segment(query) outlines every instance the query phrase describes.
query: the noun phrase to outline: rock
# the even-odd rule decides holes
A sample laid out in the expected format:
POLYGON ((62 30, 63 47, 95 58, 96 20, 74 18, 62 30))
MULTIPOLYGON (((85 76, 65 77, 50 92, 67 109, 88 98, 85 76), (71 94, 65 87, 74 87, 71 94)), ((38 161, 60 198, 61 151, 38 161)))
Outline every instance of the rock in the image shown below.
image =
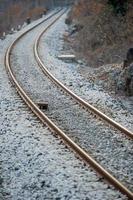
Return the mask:
POLYGON ((26 21, 27 25, 31 23, 31 18, 29 17, 27 17, 26 21))
POLYGON ((83 25, 77 24, 75 24, 71 26, 70 31, 70 35, 76 34, 74 33, 81 31, 79 30, 83 29, 83 25))
POLYGON ((41 183, 41 187, 42 189, 45 185, 45 181, 42 181, 41 183))
POLYGON ((15 167, 14 170, 17 171, 20 169, 17 167, 15 167))
POLYGON ((9 34, 13 34, 14 32, 14 28, 11 28, 10 32, 9 30, 9 34))
POLYGON ((1 176, 0 178, 0 184, 1 186, 3 182, 3 178, 1 176))
POLYGON ((65 24, 70 25, 72 23, 72 19, 70 17, 65 19, 65 24))
POLYGON ((68 85, 71 86, 74 84, 71 82, 70 81, 68 85))
POLYGON ((18 32, 21 28, 21 25, 18 25, 17 28, 18 32))
POLYGON ((3 41, 6 37, 6 33, 4 31, 3 34, 1 38, 3 41))
POLYGON ((81 65, 84 65, 84 62, 81 60, 77 60, 77 63, 81 65))
POLYGON ((129 95, 133 95, 133 63, 131 63, 131 64, 123 69, 122 70, 120 74, 118 74, 118 78, 116 82, 117 86, 117 90, 121 90, 126 92, 128 96, 129 95))

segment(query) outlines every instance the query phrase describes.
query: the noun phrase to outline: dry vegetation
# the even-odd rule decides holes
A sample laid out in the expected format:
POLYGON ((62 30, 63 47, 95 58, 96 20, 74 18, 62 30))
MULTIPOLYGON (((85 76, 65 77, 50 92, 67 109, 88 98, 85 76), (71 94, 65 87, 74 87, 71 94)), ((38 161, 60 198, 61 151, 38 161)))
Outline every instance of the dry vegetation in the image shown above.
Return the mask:
POLYGON ((101 65, 106 64, 117 62, 122 62, 126 54, 128 48, 132 47, 133 45, 133 0, 128 0, 128 8, 127 12, 125 16, 117 15, 115 14, 111 5, 107 4, 107 0, 80 0, 73 8, 69 15, 69 19, 73 20, 73 24, 80 24, 83 28, 74 35, 75 40, 73 40, 73 46, 77 53, 78 57, 84 57, 90 65, 96 67, 101 65))
POLYGON ((10 0, 12 1, 5 1, 1 0, 0 18, 0 36, 1 36, 3 32, 10 32, 11 28, 12 28, 16 29, 18 25, 22 25, 26 20, 27 17, 31 17, 31 19, 35 19, 38 18, 43 11, 45 7, 45 5, 43 1, 42 0, 35 4, 32 0, 25 0, 21 1, 21 0, 16 1, 10 0))
MULTIPOLYGON (((11 28, 17 29, 18 25, 22 25, 26 20, 27 17, 30 17, 32 21, 33 20, 39 18, 43 13, 44 9, 48 8, 49 9, 54 7, 55 6, 63 6, 65 3, 65 1, 57 0, 0 0, 0 37, 2 36, 3 32, 7 32, 6 33, 10 32, 11 28)), ((71 0, 70 0, 67 2, 71 2, 71 0)))

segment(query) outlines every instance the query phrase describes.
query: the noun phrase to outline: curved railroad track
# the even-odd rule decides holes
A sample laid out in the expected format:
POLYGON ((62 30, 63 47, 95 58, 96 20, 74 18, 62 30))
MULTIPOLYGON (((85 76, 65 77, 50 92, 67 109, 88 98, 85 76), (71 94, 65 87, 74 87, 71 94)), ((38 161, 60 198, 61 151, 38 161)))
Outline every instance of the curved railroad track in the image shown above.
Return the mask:
POLYGON ((133 132, 132 132, 120 124, 116 122, 103 113, 93 106, 87 102, 85 101, 68 88, 52 75, 53 74, 49 72, 51 71, 48 71, 46 66, 44 64, 39 54, 39 42, 43 34, 50 28, 52 24, 46 28, 46 29, 42 31, 38 37, 35 42, 34 49, 34 51, 35 57, 44 74, 48 76, 55 84, 56 85, 62 89, 63 91, 69 95, 78 103, 84 108, 87 109, 90 113, 90 111, 94 114, 101 118, 103 120, 104 120, 114 127, 119 130, 127 136, 132 139, 133 139, 133 132))
MULTIPOLYGON (((84 162, 90 165, 111 183, 123 193, 125 194, 131 199, 133 198, 133 193, 128 189, 121 183, 115 178, 110 174, 93 159, 92 159, 92 157, 87 154, 84 150, 80 148, 75 142, 69 138, 61 129, 57 127, 44 113, 44 112, 41 111, 35 102, 35 101, 32 100, 33 98, 31 98, 32 95, 30 94, 27 95, 23 88, 21 87, 20 83, 17 81, 16 77, 15 78, 16 74, 14 74, 14 70, 12 70, 11 62, 12 62, 13 51, 16 44, 20 41, 24 35, 25 36, 30 31, 33 30, 33 28, 37 27, 37 25, 34 27, 23 33, 20 37, 17 38, 11 45, 8 49, 5 56, 5 63, 8 73, 15 87, 22 98, 25 102, 31 109, 36 115, 45 124, 47 124, 52 131, 53 132, 59 135, 67 145, 68 146, 79 155, 84 160, 84 162)), ((36 41, 34 50, 36 51, 34 53, 35 53, 36 58, 38 57, 39 60, 38 61, 40 60, 41 66, 45 67, 43 66, 41 61, 38 55, 38 51, 37 51, 39 40, 42 34, 39 36, 39 39, 36 41)), ((64 14, 62 13, 47 27, 46 30, 51 26, 64 14)), ((126 129, 124 129, 124 133, 126 132, 126 134, 129 136, 132 137, 132 133, 126 129)), ((104 118, 105 121, 105 116, 102 113, 96 110, 97 113, 96 113, 97 115, 101 115, 102 118, 104 118)), ((82 101, 79 103, 84 102, 84 105, 83 106, 88 106, 88 103, 85 102, 78 97, 78 100, 76 99, 77 101, 79 101, 79 99, 82 101)), ((119 125, 119 130, 123 131, 121 130, 121 126, 116 123, 115 123, 115 128, 117 126, 117 129, 119 125)), ((94 111, 95 109, 89 105, 89 109, 90 109, 94 111)), ((73 98, 77 98, 77 96, 75 94, 72 95, 73 98)), ((110 119, 112 124, 112 120, 110 118, 108 122, 110 122, 110 119)), ((45 72, 47 75, 49 72, 45 72)), ((69 91, 69 94, 73 92, 69 91)), ((55 78, 54 78, 54 81, 55 81, 55 78)), ((61 85, 63 86, 62 84, 61 85)))

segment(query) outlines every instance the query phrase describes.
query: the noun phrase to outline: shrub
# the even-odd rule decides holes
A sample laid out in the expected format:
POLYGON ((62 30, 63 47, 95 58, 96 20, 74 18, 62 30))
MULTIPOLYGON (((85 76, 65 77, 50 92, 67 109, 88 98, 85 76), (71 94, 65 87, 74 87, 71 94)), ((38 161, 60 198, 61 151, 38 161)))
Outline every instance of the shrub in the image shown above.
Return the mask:
POLYGON ((127 8, 127 0, 108 0, 108 3, 112 5, 113 9, 116 14, 120 14, 124 16, 126 14, 127 8))

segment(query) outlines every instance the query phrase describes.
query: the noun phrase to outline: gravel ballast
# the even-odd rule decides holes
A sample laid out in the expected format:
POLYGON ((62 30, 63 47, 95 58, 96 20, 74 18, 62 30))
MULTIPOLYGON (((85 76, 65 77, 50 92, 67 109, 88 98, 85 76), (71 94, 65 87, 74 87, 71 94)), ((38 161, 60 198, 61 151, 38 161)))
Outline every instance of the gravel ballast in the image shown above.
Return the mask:
MULTIPOLYGON (((95 70, 89 66, 85 66, 82 61, 76 61, 79 63, 73 62, 74 63, 68 62, 64 62, 60 59, 57 59, 59 55, 73 54, 73 51, 64 43, 65 39, 65 35, 67 34, 68 28, 64 22, 65 16, 64 14, 64 20, 62 17, 62 23, 55 24, 50 30, 45 33, 41 39, 40 46, 41 51, 40 52, 41 57, 44 63, 47 67, 52 73, 58 79, 78 95, 84 99, 88 102, 95 106, 104 113, 119 123, 127 128, 132 131, 133 129, 133 97, 127 98, 124 97, 120 98, 115 98, 110 95, 103 89, 98 81, 94 83, 92 80, 87 80, 88 74, 93 75, 94 78, 96 69, 95 70)), ((105 66, 106 71, 109 69, 105 66)))
MULTIPOLYGON (((13 35, 7 36, 6 40, 0 41, 0 78, 1 82, 0 86, 1 118, 0 149, 0 199, 5 200, 5 199, 20 200, 32 200, 37 199, 41 200, 60 199, 70 199, 74 200, 81 199, 90 200, 97 199, 113 199, 128 199, 118 192, 111 188, 106 184, 91 170, 84 166, 82 162, 77 159, 63 144, 60 144, 60 140, 54 137, 47 128, 38 121, 19 97, 15 90, 10 83, 4 67, 4 55, 7 48, 16 37, 22 32, 39 21, 39 20, 24 28, 22 31, 21 31, 13 35)), ((32 40, 29 40, 27 44, 31 51, 29 57, 25 58, 24 66, 26 71, 30 65, 34 69, 33 63, 28 63, 32 50, 32 40)), ((32 37, 33 41, 35 37, 35 32, 33 31, 28 38, 32 37)), ((21 42, 22 46, 21 52, 23 49, 27 53, 27 49, 24 48, 26 44, 21 42)), ((33 85, 36 80, 33 79, 29 79, 33 85)), ((21 60, 18 57, 18 64, 21 60)), ((35 75, 33 71, 33 75, 35 75)))
MULTIPOLYGON (((58 101, 58 105, 52 101, 51 112, 51 117, 55 119, 62 129, 69 133, 70 136, 85 149, 88 149, 88 153, 92 152, 93 156, 111 171, 115 175, 123 182, 131 188, 133 187, 132 183, 133 181, 133 174, 132 169, 133 161, 132 157, 133 153, 132 141, 124 138, 119 131, 114 131, 112 127, 108 127, 99 122, 85 113, 79 112, 77 105, 72 105, 69 110, 68 106, 63 110, 64 97, 60 97, 63 100, 58 101)), ((74 63, 69 63, 63 62, 58 59, 58 55, 65 54, 63 49, 65 48, 63 45, 63 35, 67 28, 64 22, 66 15, 48 31, 44 34, 40 41, 40 52, 41 58, 46 66, 51 72, 57 78, 74 91, 84 99, 91 98, 91 103, 92 101, 94 106, 96 101, 104 110, 106 108, 105 113, 121 123, 132 130, 133 121, 132 114, 132 109, 129 113, 128 109, 131 105, 127 106, 126 110, 121 107, 121 102, 117 101, 110 96, 105 92, 98 88, 98 86, 93 85, 89 82, 85 81, 81 75, 79 74, 77 65, 74 63), (105 105, 102 107, 103 103, 105 105)), ((71 105, 70 101, 66 101, 66 105, 71 105)), ((52 99, 60 99, 58 95, 52 99)))

